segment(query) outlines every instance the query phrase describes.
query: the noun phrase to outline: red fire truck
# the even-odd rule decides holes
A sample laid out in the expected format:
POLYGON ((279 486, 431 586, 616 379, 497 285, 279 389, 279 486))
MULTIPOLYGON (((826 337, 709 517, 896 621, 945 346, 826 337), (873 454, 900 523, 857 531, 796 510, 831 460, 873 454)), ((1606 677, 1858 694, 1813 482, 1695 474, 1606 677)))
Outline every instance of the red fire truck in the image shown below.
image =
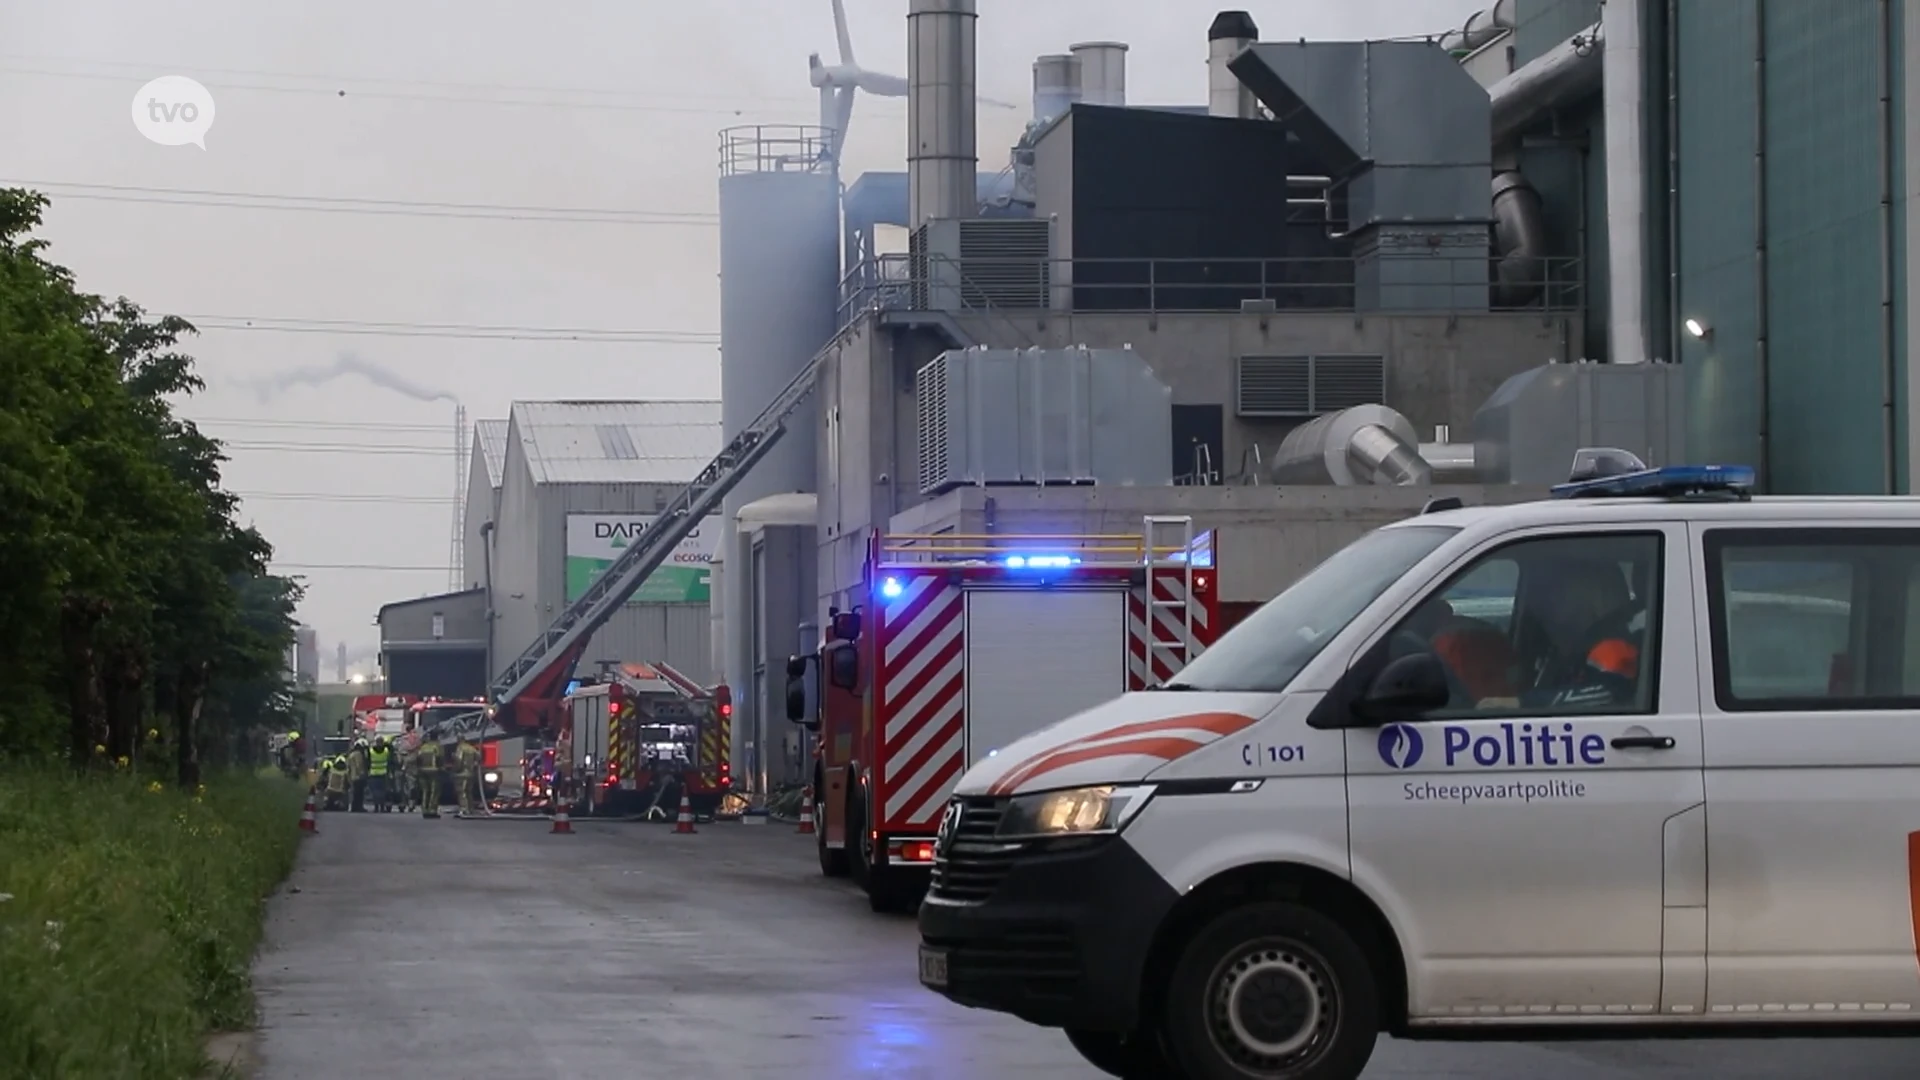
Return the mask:
POLYGON ((1191 517, 1149 516, 1140 535, 897 535, 873 537, 857 600, 850 611, 832 610, 821 650, 788 662, 787 715, 817 733, 814 779, 820 867, 829 876, 850 875, 867 893, 875 911, 909 910, 928 885, 938 824, 954 784, 965 768, 1035 730, 1126 692, 1162 685, 1212 642, 1218 625, 1213 532, 1195 535, 1191 517))
POLYGON ((629 663, 610 667, 597 677, 583 680, 566 695, 563 724, 569 725, 573 772, 580 780, 578 814, 621 814, 656 812, 657 816, 673 817, 683 790, 696 814, 709 817, 732 788, 730 753, 732 704, 725 686, 709 690, 666 664, 629 663))

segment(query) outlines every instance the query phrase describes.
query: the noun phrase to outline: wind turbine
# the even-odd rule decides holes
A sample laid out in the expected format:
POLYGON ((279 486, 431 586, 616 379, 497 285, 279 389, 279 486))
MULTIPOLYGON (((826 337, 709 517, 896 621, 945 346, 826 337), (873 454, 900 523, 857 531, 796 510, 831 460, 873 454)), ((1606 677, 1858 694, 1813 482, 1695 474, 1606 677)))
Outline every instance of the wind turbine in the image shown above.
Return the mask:
MULTIPOLYGON (((856 61, 849 31, 843 0, 831 0, 840 61, 837 65, 825 65, 818 51, 809 56, 811 85, 820 91, 820 126, 829 133, 825 154, 837 163, 844 144, 856 93, 862 91, 879 97, 904 98, 909 95, 909 84, 906 78, 863 69, 856 61)), ((1011 104, 987 98, 977 98, 977 103, 1000 108, 1018 108, 1011 104)))

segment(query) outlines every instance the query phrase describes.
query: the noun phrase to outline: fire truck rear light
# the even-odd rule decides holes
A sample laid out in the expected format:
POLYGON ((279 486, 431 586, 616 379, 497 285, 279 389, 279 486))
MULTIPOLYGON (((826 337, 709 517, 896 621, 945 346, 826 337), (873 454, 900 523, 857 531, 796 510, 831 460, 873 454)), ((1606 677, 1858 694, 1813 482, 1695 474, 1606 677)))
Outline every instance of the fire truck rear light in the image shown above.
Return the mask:
POLYGON ((902 860, 906 862, 932 862, 934 858, 934 844, 926 841, 904 842, 900 852, 902 860))

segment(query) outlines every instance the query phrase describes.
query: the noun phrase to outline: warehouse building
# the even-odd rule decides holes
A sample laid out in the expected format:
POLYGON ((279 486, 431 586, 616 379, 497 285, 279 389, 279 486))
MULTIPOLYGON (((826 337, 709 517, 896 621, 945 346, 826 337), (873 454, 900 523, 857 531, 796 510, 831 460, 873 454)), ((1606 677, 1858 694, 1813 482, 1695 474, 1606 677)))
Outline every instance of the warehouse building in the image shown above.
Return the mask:
MULTIPOLYGON (((467 501, 464 562, 473 586, 489 598, 487 671, 496 673, 539 636, 623 549, 628 538, 705 466, 721 446, 718 401, 515 402, 506 421, 480 421, 476 427, 467 501)), ((709 625, 710 564, 718 537, 714 529, 700 529, 591 640, 579 670, 591 672, 598 661, 664 661, 700 679, 712 677, 709 625)))

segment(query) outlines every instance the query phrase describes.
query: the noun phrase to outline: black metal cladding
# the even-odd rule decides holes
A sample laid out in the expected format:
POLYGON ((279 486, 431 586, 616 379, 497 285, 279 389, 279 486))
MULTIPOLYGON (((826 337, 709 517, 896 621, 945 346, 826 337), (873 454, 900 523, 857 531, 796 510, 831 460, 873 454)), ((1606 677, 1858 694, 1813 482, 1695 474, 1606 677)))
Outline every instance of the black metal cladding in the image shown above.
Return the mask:
POLYGON ((1351 244, 1329 236, 1324 209, 1289 206, 1288 174, 1326 174, 1326 170, 1275 122, 1077 104, 1060 128, 1046 137, 1072 139, 1071 251, 1057 253, 1072 260, 1075 310, 1238 310, 1244 300, 1272 300, 1279 309, 1345 310, 1353 304, 1351 244))

